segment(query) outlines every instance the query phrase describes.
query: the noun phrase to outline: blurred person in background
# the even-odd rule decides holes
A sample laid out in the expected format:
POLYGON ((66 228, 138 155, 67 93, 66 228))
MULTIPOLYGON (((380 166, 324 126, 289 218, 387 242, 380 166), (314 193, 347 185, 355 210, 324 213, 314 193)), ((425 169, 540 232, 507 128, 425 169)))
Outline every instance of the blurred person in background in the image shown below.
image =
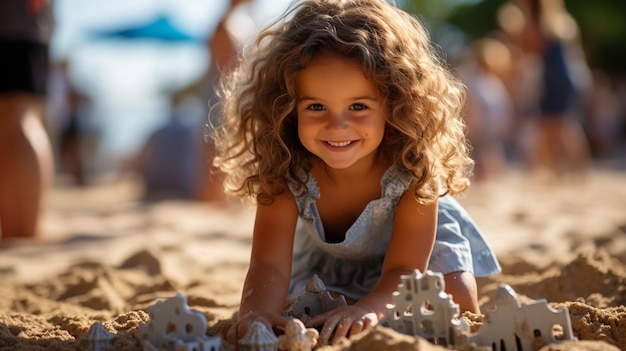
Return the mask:
POLYGON ((178 90, 169 93, 171 113, 168 121, 151 133, 138 155, 136 165, 144 184, 144 192, 143 196, 146 201, 155 201, 175 198, 196 200, 221 205, 229 205, 232 199, 223 192, 223 175, 212 164, 214 151, 212 129, 216 125, 220 123, 221 109, 219 97, 215 93, 222 71, 227 69, 237 55, 241 45, 230 32, 227 23, 238 7, 250 0, 226 0, 225 5, 226 10, 213 31, 209 34, 205 44, 209 58, 206 73, 196 81, 178 90), (201 115, 202 130, 199 134, 197 115, 201 115))
POLYGON ((562 0, 517 0, 527 19, 521 39, 521 47, 525 54, 538 56, 541 67, 540 85, 536 88, 540 95, 538 100, 537 129, 535 148, 531 152, 531 166, 550 179, 557 179, 566 174, 570 174, 577 179, 583 178, 589 165, 590 157, 589 145, 582 127, 592 86, 591 74, 584 57, 580 41, 578 25, 566 9, 562 0))
POLYGON ((52 180, 54 167, 51 146, 42 118, 46 94, 48 62, 48 45, 52 27, 52 15, 50 5, 46 0, 1 0, 0 5, 0 82, 0 238, 32 238, 39 234, 39 221, 44 195, 52 180))
POLYGON ((501 5, 497 12, 498 29, 492 35, 508 48, 510 60, 509 70, 501 72, 500 77, 506 88, 511 99, 513 111, 512 133, 509 143, 511 157, 521 162, 523 167, 530 167, 532 153, 534 149, 536 134, 536 120, 539 112, 538 103, 540 94, 537 87, 541 84, 541 63, 536 54, 525 54, 521 47, 523 33, 526 26, 527 19, 520 7, 510 0, 501 5))
POLYGON ((69 60, 51 60, 48 75, 48 83, 46 125, 55 152, 57 171, 55 175, 55 184, 83 186, 89 185, 93 171, 91 162, 98 158, 96 154, 98 143, 98 130, 90 119, 91 107, 92 102, 90 96, 78 87, 70 78, 71 65, 69 60))
POLYGON ((476 161, 474 173, 476 180, 484 180, 505 172, 508 165, 506 145, 512 132, 514 113, 512 100, 502 78, 508 76, 511 69, 512 61, 511 54, 507 46, 499 40, 494 38, 484 38, 477 41, 472 45, 466 61, 460 69, 461 78, 467 86, 467 97, 464 117, 468 126, 467 135, 472 147, 472 158, 476 161))
POLYGON ((203 167, 200 166, 208 161, 201 155, 202 146, 196 132, 197 128, 194 117, 195 113, 189 106, 189 89, 183 89, 179 92, 173 93, 171 99, 171 110, 169 119, 164 125, 158 128, 151 134, 141 150, 136 161, 139 173, 143 180, 144 190, 143 197, 145 201, 156 201, 170 199, 195 199, 197 190, 203 167))
POLYGON ((223 182, 224 176, 217 168, 212 165, 215 152, 214 152, 213 129, 220 124, 223 112, 220 100, 216 93, 222 72, 232 69, 240 49, 241 45, 230 31, 228 26, 234 15, 241 5, 250 3, 252 0, 230 0, 227 12, 217 26, 207 45, 210 56, 210 63, 206 73, 200 85, 200 93, 203 99, 208 99, 209 114, 205 137, 205 147, 202 153, 202 168, 200 184, 197 190, 196 199, 203 201, 217 203, 228 203, 230 198, 225 193, 223 189, 223 182))
POLYGON ((624 107, 608 74, 602 70, 596 69, 592 72, 594 81, 589 118, 586 128, 592 152, 595 157, 608 157, 612 155, 618 150, 624 125, 624 107))

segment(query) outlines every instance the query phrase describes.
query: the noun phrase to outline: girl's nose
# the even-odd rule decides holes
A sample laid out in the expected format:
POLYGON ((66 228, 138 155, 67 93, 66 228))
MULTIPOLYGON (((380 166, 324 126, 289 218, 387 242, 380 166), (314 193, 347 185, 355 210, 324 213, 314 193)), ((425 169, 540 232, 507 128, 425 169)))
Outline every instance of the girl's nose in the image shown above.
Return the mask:
POLYGON ((338 113, 330 112, 329 115, 327 127, 329 129, 343 129, 347 127, 348 125, 348 117, 345 113, 341 112, 336 112, 338 113))

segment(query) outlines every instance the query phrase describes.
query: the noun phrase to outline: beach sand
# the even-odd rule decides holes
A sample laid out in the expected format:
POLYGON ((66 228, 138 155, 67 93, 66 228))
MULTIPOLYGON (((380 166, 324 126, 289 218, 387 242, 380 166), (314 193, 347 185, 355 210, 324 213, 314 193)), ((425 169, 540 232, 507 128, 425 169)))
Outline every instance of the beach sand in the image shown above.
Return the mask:
MULTIPOLYGON (((150 319, 145 309, 160 299, 171 297, 180 292, 187 296, 189 306, 207 316, 209 336, 225 331, 238 305, 250 250, 254 210, 244 206, 220 207, 189 201, 169 201, 147 204, 140 202, 141 187, 135 180, 127 180, 79 188, 58 185, 48 200, 43 225, 49 235, 37 244, 12 243, 0 248, 0 350, 81 350, 86 348, 80 339, 94 322, 100 322, 116 336, 111 350, 141 350, 142 346, 135 336, 138 327, 150 319)), ((544 346, 541 350, 626 350, 626 172, 595 169, 584 182, 565 185, 532 183, 526 175, 515 171, 495 180, 475 184, 460 200, 477 222, 497 254, 503 268, 502 274, 479 280, 480 303, 484 305, 492 299, 499 284, 508 283, 523 301, 545 299, 555 307, 567 306, 577 342, 544 346)), ((399 334, 388 328, 378 327, 333 346, 325 346, 322 350, 443 350, 423 340, 399 334)), ((482 315, 467 315, 463 317, 479 325, 482 315)))

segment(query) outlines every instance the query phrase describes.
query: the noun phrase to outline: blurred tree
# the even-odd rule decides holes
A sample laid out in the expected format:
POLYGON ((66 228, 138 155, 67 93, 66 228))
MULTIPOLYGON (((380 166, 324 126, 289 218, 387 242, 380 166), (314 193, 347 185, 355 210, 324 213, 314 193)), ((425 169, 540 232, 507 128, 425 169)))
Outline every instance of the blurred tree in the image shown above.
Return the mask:
POLYGON ((577 20, 581 29, 583 41, 589 60, 593 66, 602 68, 609 72, 613 73, 626 74, 626 66, 623 64, 626 60, 626 21, 623 20, 626 13, 626 2, 622 1, 608 0, 598 0, 594 1, 582 0, 566 0, 566 4, 569 10, 577 20))
MULTIPOLYGON (((405 0, 397 2, 408 11, 417 14, 431 32, 433 40, 443 47, 448 54, 456 52, 454 46, 458 46, 461 39, 466 43, 489 33, 497 27, 495 16, 497 9, 507 0, 405 0), (455 33, 454 40, 450 41, 451 33, 455 33)), ((592 67, 599 67, 610 73, 621 74, 626 74, 626 66, 622 64, 626 59, 626 22, 623 18, 626 13, 626 2, 611 0, 565 0, 567 8, 578 22, 580 27, 584 47, 590 63, 592 67)))

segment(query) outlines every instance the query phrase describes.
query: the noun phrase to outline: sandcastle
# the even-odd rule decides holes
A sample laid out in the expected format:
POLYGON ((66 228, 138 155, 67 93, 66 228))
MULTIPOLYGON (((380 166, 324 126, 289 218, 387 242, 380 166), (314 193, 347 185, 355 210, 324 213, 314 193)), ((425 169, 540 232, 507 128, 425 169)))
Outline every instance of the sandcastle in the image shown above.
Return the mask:
POLYGON ((82 349, 88 351, 104 351, 108 349, 112 346, 114 338, 114 334, 108 331, 102 323, 98 322, 94 322, 90 327, 86 334, 83 335, 79 340, 79 344, 82 349))
MULTIPOLYGON (((217 351, 233 349, 231 345, 223 343, 220 336, 210 337, 206 336, 207 322, 206 318, 202 313, 190 309, 187 304, 187 299, 181 292, 174 297, 159 301, 146 309, 151 319, 147 324, 140 325, 137 332, 137 336, 143 344, 144 351, 217 351)), ((239 351, 272 351, 276 350, 301 351, 310 351, 317 343, 318 333, 316 329, 306 328, 300 320, 291 318, 285 327, 285 333, 278 337, 264 325, 259 322, 254 322, 246 335, 238 341, 239 351)), ((100 348, 89 348, 90 351, 100 351, 103 347, 108 347, 113 336, 106 333, 106 329, 101 324, 93 326, 85 340, 100 348), (101 335, 105 335, 104 341, 101 335)), ((318 310, 313 304, 307 303, 318 310)))
POLYGON ((165 350, 188 351, 217 351, 222 350, 222 342, 221 337, 207 337, 205 333, 207 328, 207 322, 206 318, 202 313, 189 309, 187 303, 187 299, 181 292, 174 297, 158 301, 154 304, 146 309, 150 317, 150 322, 139 326, 137 333, 137 337, 142 341, 144 351, 158 351, 165 350))
POLYGON ((294 299, 286 309, 283 314, 286 316, 297 318, 305 322, 310 318, 316 315, 330 311, 342 306, 347 305, 345 297, 341 295, 336 298, 332 297, 322 280, 315 274, 308 280, 303 294, 294 299))
POLYGON ((285 334, 278 337, 278 350, 299 351, 311 351, 317 344, 319 333, 315 328, 306 328, 304 324, 299 319, 291 318, 287 323, 285 327, 285 334))
POLYGON ((445 287, 442 275, 428 271, 423 275, 417 270, 411 275, 402 275, 402 282, 398 287, 398 291, 393 293, 394 305, 387 305, 387 311, 382 324, 404 334, 422 337, 436 344, 443 345, 457 345, 456 339, 459 332, 469 332, 469 326, 460 317, 459 305, 453 302, 452 297, 444 292, 445 287))
MULTIPOLYGON (((401 276, 402 280, 393 296, 394 304, 389 304, 381 324, 404 334, 424 338, 435 344, 460 349, 470 345, 489 347, 494 351, 514 350, 519 351, 531 351, 536 344, 555 344, 576 339, 573 335, 570 318, 567 308, 554 309, 543 299, 525 303, 520 302, 515 292, 510 286, 503 284, 499 286, 491 308, 486 311, 482 327, 472 334, 469 325, 460 316, 460 308, 445 291, 445 283, 442 274, 427 271, 423 274, 417 269, 413 274, 401 276)), ((207 325, 206 318, 200 313, 189 309, 185 296, 179 293, 174 297, 157 303, 147 308, 151 319, 148 324, 140 326, 137 335, 142 341, 146 351, 167 350, 187 350, 208 351, 229 350, 231 346, 222 342, 221 337, 209 337, 205 335, 207 325)), ((316 347, 319 334, 316 329, 305 327, 301 321, 347 304, 343 297, 333 298, 318 277, 314 276, 308 283, 304 294, 296 299, 284 313, 291 318, 285 328, 285 333, 278 337, 262 323, 256 321, 245 336, 239 340, 239 350, 272 351, 276 350, 309 351, 316 347)))
POLYGON ((469 333, 469 326, 460 317, 458 304, 454 303, 451 296, 445 293, 445 285, 442 273, 427 271, 423 274, 417 270, 413 274, 402 276, 402 282, 393 296, 394 304, 388 306, 385 318, 382 323, 399 332, 410 335, 423 337, 435 344, 460 348, 473 343, 479 346, 491 347, 493 351, 515 350, 520 351, 533 351, 533 342, 547 344, 552 344, 574 340, 568 308, 554 309, 543 299, 521 304, 516 294, 510 286, 503 284, 499 286, 492 309, 486 311, 482 327, 474 333, 469 333), (563 332, 561 339, 555 336, 555 329, 559 329, 563 332))

